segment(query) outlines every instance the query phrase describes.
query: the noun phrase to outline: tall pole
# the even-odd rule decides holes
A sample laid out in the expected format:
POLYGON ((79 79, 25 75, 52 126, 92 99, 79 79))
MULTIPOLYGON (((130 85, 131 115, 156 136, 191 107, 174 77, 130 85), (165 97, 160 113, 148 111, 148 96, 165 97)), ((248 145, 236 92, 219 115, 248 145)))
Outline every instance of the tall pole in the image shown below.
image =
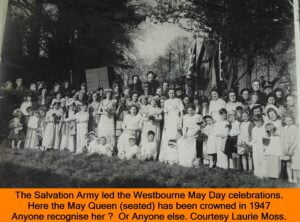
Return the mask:
MULTIPOLYGON (((294 23, 295 41, 296 60, 295 65, 296 63, 296 74, 297 88, 297 92, 299 92, 300 88, 300 32, 299 13, 299 0, 293 0, 294 16, 294 23)), ((297 96, 298 111, 298 115, 299 115, 300 107, 300 96, 297 96)))
POLYGON ((170 50, 169 55, 169 86, 171 82, 171 64, 172 54, 170 50))

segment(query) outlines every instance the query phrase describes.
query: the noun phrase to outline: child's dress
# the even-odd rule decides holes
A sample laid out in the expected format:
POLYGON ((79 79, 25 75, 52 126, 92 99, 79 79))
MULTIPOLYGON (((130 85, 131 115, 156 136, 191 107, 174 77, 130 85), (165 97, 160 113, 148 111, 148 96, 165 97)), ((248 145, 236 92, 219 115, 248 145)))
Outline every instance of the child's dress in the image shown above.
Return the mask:
POLYGON ((215 135, 213 134, 214 130, 214 124, 210 125, 206 125, 202 132, 207 138, 203 140, 203 155, 204 159, 209 159, 207 155, 211 155, 216 154, 217 150, 216 151, 216 147, 214 143, 215 135))
POLYGON ((11 120, 9 124, 10 131, 8 137, 9 140, 13 140, 20 141, 24 139, 25 137, 25 135, 23 125, 21 122, 20 118, 15 118, 11 120))
POLYGON ((252 131, 252 139, 251 143, 252 147, 253 155, 254 175, 260 178, 266 177, 265 176, 265 170, 266 172, 265 166, 266 168, 265 159, 265 155, 263 143, 263 139, 266 134, 264 126, 259 127, 259 128, 255 126, 252 131))
POLYGON ((266 177, 275 178, 279 178, 281 169, 281 161, 280 156, 283 154, 282 149, 282 141, 281 137, 276 135, 272 135, 270 138, 270 142, 269 145, 264 145, 265 149, 265 155, 266 173, 266 177))
POLYGON ((93 153, 97 153, 101 155, 105 155, 111 157, 112 155, 112 146, 111 148, 110 144, 106 144, 104 145, 97 143, 97 140, 93 141, 94 142, 93 144, 92 142, 88 148, 88 152, 92 154, 93 153))
POLYGON ((237 151, 239 155, 245 155, 249 154, 250 151, 246 149, 244 145, 242 144, 250 144, 250 142, 252 130, 254 126, 252 122, 250 121, 246 121, 248 122, 242 122, 240 125, 240 133, 238 137, 238 149, 237 151))
POLYGON ((228 158, 226 154, 225 153, 224 154, 226 141, 229 133, 229 128, 228 130, 227 125, 230 124, 226 121, 220 121, 222 120, 215 122, 214 131, 214 136, 215 134, 214 142, 215 148, 217 152, 217 164, 216 162, 217 167, 225 169, 228 169, 228 158))
POLYGON ((283 131, 282 142, 282 146, 284 149, 284 155, 286 155, 290 157, 291 159, 291 168, 294 170, 300 170, 300 156, 298 140, 298 128, 294 125, 290 126, 285 126, 282 131, 283 131))
POLYGON ((151 159, 155 160, 157 156, 157 144, 155 140, 153 142, 143 141, 145 142, 141 143, 141 151, 140 158, 143 160, 147 160, 151 159))
POLYGON ((176 164, 177 164, 179 160, 178 157, 178 153, 177 144, 174 142, 171 143, 173 144, 169 144, 168 142, 168 146, 166 148, 166 153, 165 157, 164 162, 171 165, 176 164))
POLYGON ((38 138, 37 134, 38 132, 38 128, 39 118, 34 115, 32 116, 30 116, 28 123, 26 137, 24 147, 30 149, 34 149, 38 148, 38 138))
POLYGON ((238 122, 237 120, 230 124, 231 125, 231 129, 229 131, 228 137, 226 141, 224 153, 231 159, 232 158, 234 158, 233 154, 237 154, 237 144, 238 136, 240 133, 240 122, 238 122))
POLYGON ((121 159, 125 159, 129 160, 135 158, 133 157, 137 158, 140 152, 140 148, 136 145, 132 146, 128 146, 126 150, 124 150, 118 154, 119 158, 121 159))

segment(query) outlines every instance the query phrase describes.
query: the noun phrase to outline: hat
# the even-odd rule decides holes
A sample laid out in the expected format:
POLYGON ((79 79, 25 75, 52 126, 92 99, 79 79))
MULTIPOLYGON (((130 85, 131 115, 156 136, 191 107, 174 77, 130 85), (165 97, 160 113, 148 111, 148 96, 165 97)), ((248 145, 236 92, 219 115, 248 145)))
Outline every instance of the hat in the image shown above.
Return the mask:
POLYGON ((203 118, 204 120, 208 118, 212 119, 214 118, 210 115, 207 115, 203 116, 203 118))
POLYGON ((273 88, 273 87, 272 83, 268 81, 269 82, 266 82, 263 88, 265 89, 268 88, 273 88))
POLYGON ((32 111, 33 110, 32 106, 30 106, 26 108, 26 112, 32 111))
POLYGON ((20 112, 21 113, 22 113, 20 109, 15 109, 12 114, 14 115, 12 116, 18 116, 20 112))
POLYGON ((107 93, 112 93, 113 91, 113 90, 109 88, 110 89, 105 89, 104 91, 105 95, 107 93))

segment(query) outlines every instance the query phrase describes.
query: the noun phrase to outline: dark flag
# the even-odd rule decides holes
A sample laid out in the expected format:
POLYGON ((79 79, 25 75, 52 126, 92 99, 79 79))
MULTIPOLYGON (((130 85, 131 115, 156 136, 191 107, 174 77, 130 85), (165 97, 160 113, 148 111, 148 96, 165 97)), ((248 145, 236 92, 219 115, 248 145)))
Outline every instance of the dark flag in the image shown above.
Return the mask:
POLYGON ((204 40, 201 49, 197 62, 197 88, 198 88, 202 90, 207 94, 213 87, 220 89, 220 83, 221 79, 220 72, 220 64, 219 49, 219 45, 216 41, 208 40, 204 40))

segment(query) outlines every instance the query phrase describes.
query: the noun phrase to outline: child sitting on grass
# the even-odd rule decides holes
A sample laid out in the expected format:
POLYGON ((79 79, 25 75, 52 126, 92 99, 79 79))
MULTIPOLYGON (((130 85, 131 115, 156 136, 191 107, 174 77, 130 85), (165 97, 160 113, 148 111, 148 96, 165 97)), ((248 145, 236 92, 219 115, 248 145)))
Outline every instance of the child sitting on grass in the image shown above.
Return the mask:
POLYGON ((152 160, 152 161, 156 159, 157 155, 157 144, 155 140, 155 132, 153 131, 149 131, 147 137, 147 141, 143 142, 141 145, 141 154, 140 156, 141 160, 145 160, 147 161, 152 160))
POLYGON ((177 164, 178 162, 178 155, 177 144, 176 140, 169 140, 168 143, 168 145, 166 149, 166 154, 165 161, 163 161, 167 164, 174 165, 172 164, 177 164))
POLYGON ((112 155, 112 149, 110 145, 110 144, 107 143, 106 137, 102 137, 98 139, 93 143, 90 143, 88 147, 89 154, 96 153, 104 155, 111 157, 112 155))
POLYGON ((140 153, 140 148, 136 145, 136 141, 137 142, 135 137, 134 136, 130 136, 132 137, 129 137, 129 147, 128 145, 127 149, 122 150, 118 155, 120 159, 126 159, 128 160, 138 158, 138 157, 140 153))
POLYGON ((24 125, 22 121, 22 113, 19 109, 15 109, 13 113, 14 118, 10 121, 9 125, 10 131, 8 138, 8 140, 11 140, 11 145, 12 149, 18 148, 19 150, 21 147, 21 145, 25 137, 24 129, 24 125))

